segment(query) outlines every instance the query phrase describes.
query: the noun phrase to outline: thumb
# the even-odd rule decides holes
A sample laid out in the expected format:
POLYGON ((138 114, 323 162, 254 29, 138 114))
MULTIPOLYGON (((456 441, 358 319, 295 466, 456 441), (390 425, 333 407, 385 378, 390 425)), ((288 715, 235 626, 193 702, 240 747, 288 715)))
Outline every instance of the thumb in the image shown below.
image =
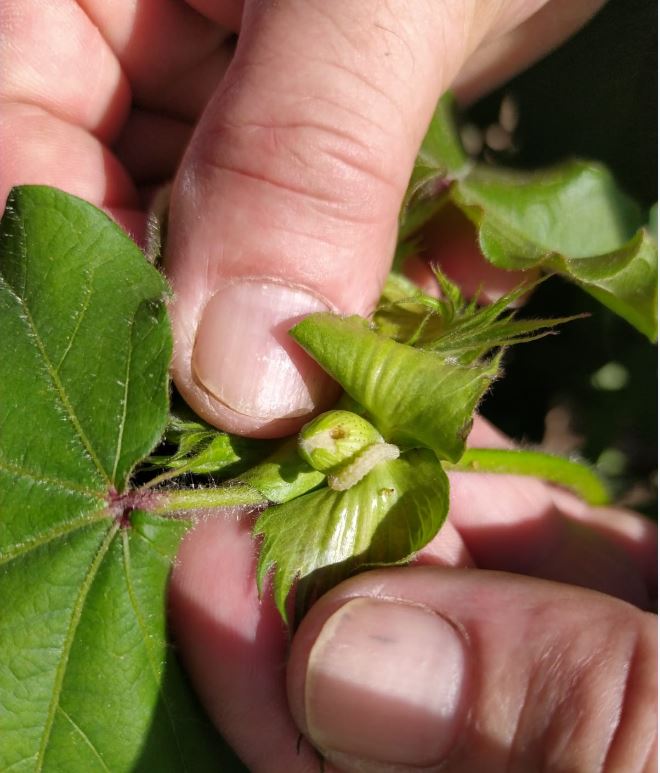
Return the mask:
POLYGON ((298 726, 337 768, 348 771, 435 770, 451 771, 560 770, 652 770, 656 737, 656 634, 654 617, 622 602, 585 589, 494 572, 426 567, 365 574, 340 586, 317 604, 294 637, 288 674, 289 700, 298 726))
POLYGON ((475 22, 465 19, 461 3, 446 3, 453 13, 439 12, 429 3, 336 1, 284 0, 278 3, 246 2, 236 55, 218 91, 210 101, 191 142, 174 186, 168 241, 167 270, 176 292, 172 310, 175 339, 174 375, 177 386, 192 407, 212 423, 242 434, 274 436, 297 430, 305 416, 327 404, 335 396, 328 378, 287 336, 288 328, 306 314, 328 308, 343 313, 369 313, 376 303, 391 260, 396 237, 398 211, 415 156, 438 95, 449 83, 480 35, 475 22))

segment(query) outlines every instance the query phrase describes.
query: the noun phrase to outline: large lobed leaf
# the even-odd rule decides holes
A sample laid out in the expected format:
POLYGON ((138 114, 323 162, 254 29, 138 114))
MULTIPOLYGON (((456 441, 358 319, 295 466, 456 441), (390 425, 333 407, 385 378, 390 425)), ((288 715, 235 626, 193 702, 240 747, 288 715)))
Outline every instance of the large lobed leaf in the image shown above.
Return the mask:
POLYGON ((197 706, 165 640, 165 591, 170 564, 187 524, 124 509, 117 492, 125 491, 130 470, 160 439, 168 409, 167 378, 171 341, 164 303, 166 283, 119 228, 91 205, 50 188, 30 186, 12 190, 0 228, 0 595, 4 602, 0 622, 0 769, 16 771, 199 771, 216 769, 220 745, 197 706))

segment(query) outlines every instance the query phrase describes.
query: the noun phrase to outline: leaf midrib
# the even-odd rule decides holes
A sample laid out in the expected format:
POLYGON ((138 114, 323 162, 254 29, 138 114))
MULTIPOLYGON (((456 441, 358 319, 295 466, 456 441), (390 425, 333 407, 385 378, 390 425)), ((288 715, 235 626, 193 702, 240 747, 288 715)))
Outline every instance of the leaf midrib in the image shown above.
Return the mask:
POLYGON ((26 319, 30 326, 38 349, 42 357, 53 386, 58 397, 86 452, 104 481, 110 486, 112 481, 101 463, 72 406, 65 388, 46 351, 31 314, 24 300, 20 299, 25 311, 26 319))
POLYGON ((122 402, 122 413, 117 433, 116 450, 112 474, 113 480, 116 480, 118 467, 121 455, 123 444, 123 439, 126 422, 128 407, 128 399, 129 381, 132 362, 133 348, 133 333, 135 321, 135 316, 132 316, 128 332, 128 338, 126 360, 126 366, 124 376, 124 390, 122 402))
POLYGON ((16 300, 23 310, 24 318, 30 329, 37 349, 44 363, 54 391, 58 398, 86 453, 104 482, 111 487, 112 481, 97 455, 78 418, 70 401, 66 390, 55 368, 48 355, 25 298, 19 295, 6 281, 2 283, 6 289, 16 300))

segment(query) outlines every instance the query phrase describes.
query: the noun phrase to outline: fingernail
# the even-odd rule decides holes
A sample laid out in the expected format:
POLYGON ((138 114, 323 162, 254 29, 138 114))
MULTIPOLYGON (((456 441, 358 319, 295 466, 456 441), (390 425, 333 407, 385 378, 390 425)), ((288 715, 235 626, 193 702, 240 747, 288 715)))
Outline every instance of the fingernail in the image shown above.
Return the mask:
POLYGON ((305 685, 306 724, 312 741, 322 750, 371 761, 402 765, 427 766, 441 762, 451 747, 461 723, 467 666, 467 654, 462 636, 449 622, 425 607, 378 599, 360 598, 349 601, 327 620, 310 653, 305 685))
POLYGON ((211 395, 238 413, 253 417, 278 418, 301 416, 310 412, 319 404, 328 388, 329 378, 320 368, 288 335, 288 329, 310 313, 328 310, 327 304, 301 289, 266 281, 245 281, 226 285, 211 298, 204 309, 196 336, 192 359, 194 377, 211 395))

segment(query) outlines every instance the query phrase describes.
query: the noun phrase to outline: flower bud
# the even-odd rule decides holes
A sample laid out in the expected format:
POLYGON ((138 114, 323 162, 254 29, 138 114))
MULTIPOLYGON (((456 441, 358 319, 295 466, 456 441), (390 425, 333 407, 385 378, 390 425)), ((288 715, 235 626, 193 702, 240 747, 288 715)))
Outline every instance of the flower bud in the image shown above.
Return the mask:
POLYGON ((299 437, 299 453, 313 468, 328 475, 328 486, 338 491, 345 491, 357 483, 379 463, 396 459, 400 454, 397 446, 385 443, 382 437, 368 421, 351 411, 333 410, 320 415, 303 427, 299 437))
POLYGON ((327 474, 353 459, 358 453, 375 443, 383 442, 383 438, 367 420, 352 412, 341 410, 332 410, 321 414, 302 427, 299 437, 299 453, 314 469, 327 474))

